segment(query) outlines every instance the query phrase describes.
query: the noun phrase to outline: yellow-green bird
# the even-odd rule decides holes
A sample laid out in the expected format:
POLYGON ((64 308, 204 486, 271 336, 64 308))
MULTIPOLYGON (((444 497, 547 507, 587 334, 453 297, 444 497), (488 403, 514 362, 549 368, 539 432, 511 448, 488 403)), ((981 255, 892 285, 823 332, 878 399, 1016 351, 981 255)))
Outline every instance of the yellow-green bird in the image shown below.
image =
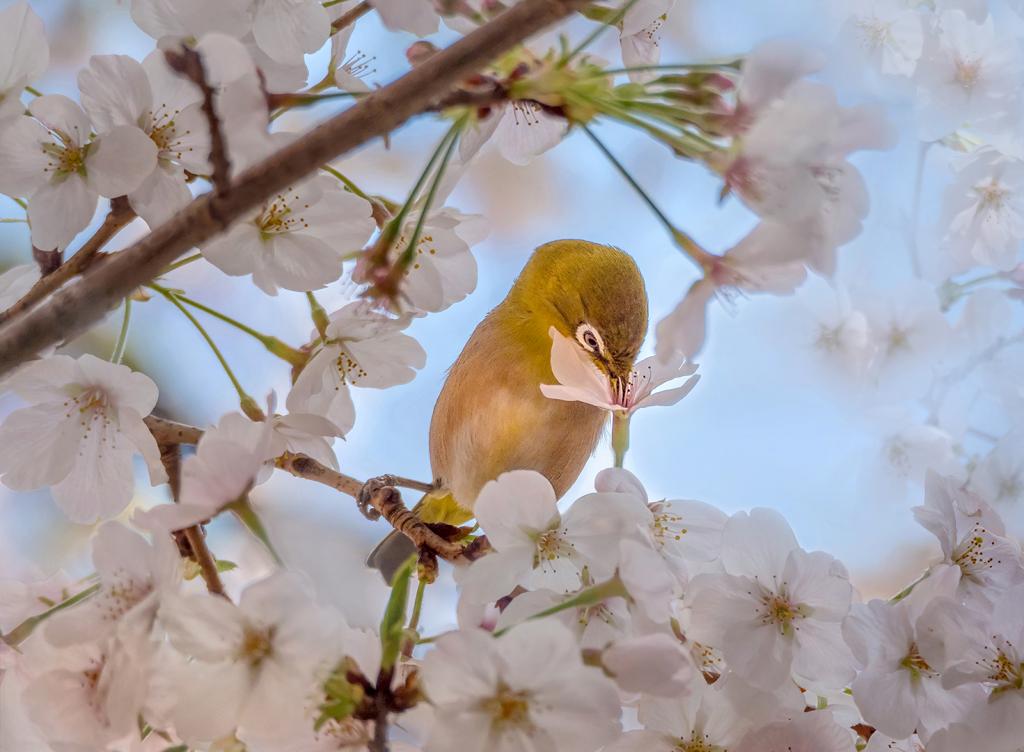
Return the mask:
MULTIPOLYGON (((480 322, 449 372, 433 412, 429 439, 431 466, 439 490, 427 493, 415 509, 424 521, 460 525, 472 518, 473 505, 482 486, 507 471, 524 468, 544 474, 560 498, 576 480, 601 436, 607 413, 587 404, 546 398, 539 385, 556 383, 550 365, 552 327, 575 342, 615 384, 625 384, 647 330, 647 298, 643 279, 632 257, 618 249, 580 240, 559 240, 537 247, 505 299, 480 322)), ((415 549, 406 537, 394 530, 370 555, 367 564, 380 570, 387 581, 415 549)))

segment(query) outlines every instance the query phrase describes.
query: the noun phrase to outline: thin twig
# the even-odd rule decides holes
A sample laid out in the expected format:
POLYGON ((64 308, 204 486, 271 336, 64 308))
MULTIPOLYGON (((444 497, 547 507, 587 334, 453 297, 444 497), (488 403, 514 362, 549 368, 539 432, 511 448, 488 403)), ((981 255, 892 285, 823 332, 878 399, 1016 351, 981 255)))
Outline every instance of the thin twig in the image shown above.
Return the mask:
MULTIPOLYGON (((192 557, 200 567, 201 575, 210 593, 227 598, 217 567, 216 561, 208 547, 201 527, 197 524, 185 529, 184 533, 192 557)), ((177 504, 180 500, 181 456, 179 443, 160 444, 161 459, 168 476, 172 499, 177 504)))
MULTIPOLYGON (((38 302, 60 288, 64 283, 87 270, 99 254, 100 250, 124 227, 137 216, 125 197, 118 197, 111 200, 109 212, 98 229, 82 246, 78 251, 51 273, 45 275, 20 299, 4 312, 0 313, 0 324, 31 308, 38 302)), ((110 304, 115 306, 125 296, 120 296, 110 304)))
POLYGON ((80 283, 61 290, 44 304, 0 327, 0 376, 51 344, 68 339, 88 328, 139 286, 151 281, 161 270, 191 248, 223 232, 230 222, 259 206, 264 200, 334 159, 399 126, 413 116, 425 112, 456 85, 517 44, 583 6, 587 0, 522 0, 392 83, 361 98, 359 102, 286 145, 239 176, 225 196, 203 194, 142 239, 90 271, 80 283))
POLYGON ((210 138, 210 153, 209 158, 212 170, 211 178, 215 193, 219 195, 225 195, 230 187, 230 164, 219 117, 216 112, 214 100, 215 93, 208 81, 201 55, 194 49, 185 47, 180 50, 166 50, 164 54, 169 66, 179 74, 188 78, 199 88, 203 98, 201 109, 206 119, 210 138))
POLYGON ((143 419, 156 440, 158 444, 187 444, 196 445, 204 432, 196 427, 157 417, 152 415, 143 419))
POLYGON ((372 8, 368 0, 364 0, 346 12, 333 22, 331 28, 332 35, 347 27, 369 12, 372 8))

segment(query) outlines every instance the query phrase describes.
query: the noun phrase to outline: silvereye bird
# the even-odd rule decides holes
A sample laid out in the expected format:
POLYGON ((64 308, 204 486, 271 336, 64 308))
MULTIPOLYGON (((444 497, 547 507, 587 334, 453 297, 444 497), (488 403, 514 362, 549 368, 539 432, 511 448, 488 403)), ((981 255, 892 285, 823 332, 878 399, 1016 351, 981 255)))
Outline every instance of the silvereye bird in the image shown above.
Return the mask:
MULTIPOLYGON (((537 247, 504 300, 479 323, 447 376, 432 415, 429 440, 430 457, 437 490, 428 492, 415 509, 423 521, 460 525, 472 518, 473 505, 483 485, 509 470, 528 469, 544 474, 560 498, 577 479, 602 434, 607 412, 587 404, 550 399, 541 394, 540 384, 556 383, 551 368, 551 326, 576 343, 608 378, 614 388, 624 388, 648 326, 647 298, 643 279, 632 257, 617 249, 580 240, 559 240, 537 247)), ((394 572, 415 550, 411 541, 395 530, 370 555, 367 564, 380 570, 389 583, 394 572)))

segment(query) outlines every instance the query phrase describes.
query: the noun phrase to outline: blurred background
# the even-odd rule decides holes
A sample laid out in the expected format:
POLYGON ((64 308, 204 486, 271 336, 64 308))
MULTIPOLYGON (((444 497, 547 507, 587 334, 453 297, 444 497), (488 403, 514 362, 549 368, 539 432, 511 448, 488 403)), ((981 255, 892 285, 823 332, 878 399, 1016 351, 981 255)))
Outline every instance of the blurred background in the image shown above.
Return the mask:
MULTIPOLYGON (((754 506, 772 506, 785 514, 805 549, 825 549, 844 561, 863 596, 889 596, 913 579, 937 550, 933 539, 914 523, 909 507, 922 502, 921 487, 889 479, 882 467, 882 430, 876 407, 906 407, 928 387, 918 382, 893 395, 859 384, 816 350, 817 312, 834 297, 825 282, 814 277, 793 297, 737 296, 711 303, 708 343, 699 360, 703 379, 691 395, 674 407, 643 410, 634 418, 627 467, 644 481, 651 497, 700 499, 730 512, 754 506)), ((574 133, 555 149, 526 167, 513 166, 488 147, 455 190, 448 204, 487 217, 490 237, 474 248, 480 271, 478 288, 467 300, 414 322, 409 331, 428 351, 427 367, 408 385, 382 391, 353 389, 357 416, 354 430, 335 446, 343 472, 362 478, 389 472, 430 480, 426 430, 446 370, 481 317, 501 299, 534 246, 556 238, 577 237, 622 247, 634 255, 648 283, 652 326, 675 306, 698 272, 673 246, 656 220, 587 139, 574 133)), ((317 485, 278 474, 252 496, 286 562, 309 573, 326 598, 340 605, 366 606, 367 620, 376 621, 383 588, 361 573, 362 558, 387 529, 363 519, 350 500, 317 485)), ((843 103, 884 100, 900 138, 891 151, 855 155, 869 185, 873 205, 863 235, 839 251, 841 280, 871 289, 882 298, 899 295, 910 277, 906 236, 918 149, 907 105, 897 94, 864 89, 834 64, 822 77, 838 86, 843 103)), ((237 406, 234 391, 195 330, 164 299, 135 306, 126 362, 150 375, 160 387, 158 414, 204 427, 237 406)), ((839 27, 822 0, 745 1, 679 0, 664 30, 662 62, 692 61, 742 53, 763 39, 784 35, 830 48, 839 27)), ((727 249, 753 226, 756 218, 733 199, 718 205, 718 182, 701 167, 676 160, 665 148, 617 125, 597 130, 677 224, 715 253, 727 249)), ((77 98, 75 75, 91 53, 121 53, 142 59, 155 44, 132 24, 126 1, 40 0, 31 4, 46 20, 51 49, 51 70, 36 88, 77 98)), ((48 574, 62 567, 74 576, 90 571, 88 541, 93 529, 67 523, 45 492, 15 494, 0 486, 0 576, 32 568, 48 574)), ((306 301, 299 293, 267 297, 246 280, 227 277, 208 264, 198 262, 171 274, 170 281, 196 298, 294 345, 305 341, 311 329, 306 301)), ((445 125, 425 117, 393 133, 388 146, 377 141, 338 163, 365 191, 402 199, 445 125)), ((205 316, 206 324, 250 394, 288 393, 288 368, 243 335, 205 316)), ((369 84, 389 82, 406 68, 404 51, 414 38, 386 31, 372 14, 360 21, 348 48, 374 57, 369 84)), ((211 527, 211 546, 219 557, 238 562, 248 577, 271 563, 231 519, 218 519, 211 527)), ((0 268, 31 261, 27 226, 0 223, 0 268)), ((108 355, 121 319, 116 314, 72 347, 108 355)), ((333 103, 281 117, 275 126, 299 131, 343 105, 333 103)), ((938 205, 946 170, 929 163, 921 216, 938 205)), ((605 442, 566 500, 591 490, 595 474, 612 462, 605 442)), ((340 284, 318 295, 329 311, 353 295, 351 288, 340 284)), ((619 58, 616 34, 607 32, 593 50, 610 61, 619 58)), ((163 489, 151 489, 140 474, 137 505, 161 501, 163 489)), ((138 220, 109 246, 117 250, 146 231, 138 220)), ((326 51, 310 58, 311 77, 319 78, 327 61, 326 51)), ((576 20, 562 29, 579 40, 592 26, 576 20)), ((0 197, 0 216, 22 216, 14 203, 0 197)), ((9 394, 0 398, 0 415, 17 406, 9 394)), ((445 27, 430 40, 441 46, 453 36, 445 27)))

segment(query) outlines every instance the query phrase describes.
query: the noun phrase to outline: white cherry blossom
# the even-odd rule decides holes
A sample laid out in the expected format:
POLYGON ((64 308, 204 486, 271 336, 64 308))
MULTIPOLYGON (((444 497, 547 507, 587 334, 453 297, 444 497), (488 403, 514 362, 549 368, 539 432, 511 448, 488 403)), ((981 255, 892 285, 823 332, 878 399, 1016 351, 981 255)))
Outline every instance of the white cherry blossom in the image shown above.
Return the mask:
POLYGON ((237 605, 213 595, 181 595, 165 599, 158 615, 172 646, 190 662, 172 661, 167 668, 180 688, 168 713, 181 737, 193 743, 218 739, 232 732, 237 725, 254 732, 273 729, 282 707, 302 707, 314 674, 329 647, 332 624, 331 616, 311 600, 301 579, 290 573, 279 573, 245 588, 237 605))
POLYGON ((462 630, 442 636, 422 661, 423 687, 437 714, 425 751, 440 752, 457 748, 473 752, 514 752, 525 748, 548 749, 559 752, 588 752, 611 740, 619 730, 620 705, 614 684, 597 669, 583 665, 577 643, 570 632, 555 621, 546 620, 521 624, 497 639, 480 630, 462 630))
POLYGON ((173 72, 166 63, 162 51, 156 50, 141 63, 122 55, 93 56, 88 67, 79 72, 78 80, 83 106, 101 136, 110 129, 126 125, 139 126, 158 148, 157 162, 153 170, 128 197, 133 209, 152 226, 165 221, 193 198, 186 183, 186 171, 196 174, 208 174, 209 137, 207 124, 200 108, 200 91, 186 79, 173 72))
POLYGON ((866 722, 885 734, 898 739, 906 738, 916 730, 924 738, 961 715, 983 693, 979 685, 964 685, 947 691, 940 673, 923 656, 921 642, 929 622, 921 618, 932 598, 953 596, 961 574, 956 567, 940 566, 933 569, 929 577, 916 585, 910 594, 895 604, 877 600, 855 605, 843 628, 844 636, 863 669, 852 683, 853 696, 866 722))
POLYGON ((436 32, 439 27, 439 16, 430 0, 371 0, 371 4, 377 11, 386 27, 392 30, 406 31, 417 36, 426 36, 436 32))
POLYGON ((920 11, 902 0, 869 0, 852 4, 844 4, 844 10, 853 11, 844 23, 842 34, 843 41, 857 52, 856 58, 867 63, 884 75, 906 77, 913 75, 925 46, 925 18, 920 11))
MULTIPOLYGON (((660 43, 661 29, 674 5, 676 0, 638 0, 629 7, 620 23, 620 45, 623 64, 628 68, 656 65, 660 59, 660 43)), ((652 71, 630 71, 628 75, 632 82, 644 82, 657 74, 652 71)))
POLYGON ((1003 436, 979 463, 970 479, 969 487, 1007 514, 1024 498, 1024 431, 1014 430, 1003 436))
POLYGON ((730 668, 756 686, 772 691, 792 675, 814 686, 840 687, 853 675, 852 662, 846 655, 839 628, 850 607, 852 591, 844 566, 827 554, 801 550, 789 526, 777 513, 761 508, 735 514, 724 527, 721 559, 725 572, 700 574, 691 581, 684 599, 689 609, 689 635, 698 642, 719 648, 730 668))
POLYGON ((87 354, 76 359, 60 354, 27 364, 8 379, 4 385, 30 404, 11 413, 0 427, 0 468, 5 486, 22 491, 50 485, 57 504, 73 521, 86 523, 118 514, 130 501, 133 493, 132 455, 139 452, 146 462, 152 484, 163 483, 166 479, 156 442, 143 421, 157 402, 157 387, 147 376, 87 354))
POLYGON ((351 428, 356 418, 348 386, 384 388, 410 382, 415 376, 415 372, 425 364, 426 354, 416 340, 402 331, 409 323, 408 317, 393 317, 377 310, 367 301, 358 300, 350 302, 331 315, 326 331, 327 341, 316 351, 300 373, 287 399, 287 406, 292 413, 305 413, 323 416, 335 426, 335 435, 344 436, 351 428))
POLYGON ((273 60, 279 63, 304 66, 304 55, 318 51, 329 39, 331 22, 327 11, 319 0, 255 0, 253 11, 253 36, 258 47, 273 60))
POLYGON ((618 540, 625 534, 638 529, 650 516, 642 501, 626 493, 596 493, 583 496, 572 505, 564 516, 558 511, 554 489, 548 480, 535 471, 515 470, 503 474, 483 487, 474 506, 476 517, 495 552, 481 558, 458 575, 464 598, 473 603, 486 603, 507 595, 519 584, 527 589, 544 588, 565 592, 576 590, 580 584, 580 574, 584 566, 595 581, 611 575, 616 565, 618 540))
POLYGON ((216 4, 202 0, 131 0, 131 16, 136 25, 154 39, 200 37, 208 33, 221 33, 239 38, 248 33, 252 25, 253 0, 219 0, 216 4))
POLYGON ((138 126, 123 125, 112 128, 99 138, 92 138, 92 125, 80 106, 63 95, 46 95, 36 98, 28 107, 30 115, 18 116, 6 126, 0 144, 0 191, 9 195, 27 197, 33 245, 42 250, 64 249, 92 219, 99 196, 114 197, 134 191, 153 170, 157 159, 157 147, 138 126))
POLYGON ((204 245, 201 250, 204 256, 224 272, 236 276, 252 274, 253 282, 267 294, 276 295, 279 288, 298 291, 309 291, 321 288, 340 277, 345 256, 361 249, 374 229, 369 203, 342 188, 333 178, 320 175, 284 190, 248 218, 238 222, 224 235, 204 245))
POLYGON ((855 752, 854 734, 836 723, 830 710, 818 710, 795 716, 792 720, 770 724, 755 731, 751 731, 736 748, 736 752, 855 752))
POLYGON ((459 146, 459 156, 463 162, 467 162, 489 141, 493 141, 502 157, 515 164, 524 165, 559 144, 568 131, 568 120, 548 111, 540 103, 530 100, 513 100, 493 106, 485 117, 477 122, 462 136, 459 146))
POLYGON ((45 636, 52 643, 59 646, 99 641, 110 636, 120 626, 122 638, 126 629, 136 630, 141 638, 150 632, 161 597, 178 589, 182 579, 181 557, 170 536, 155 534, 151 542, 117 522, 107 522, 100 528, 93 542, 93 563, 99 578, 99 591, 82 603, 57 614, 46 625, 45 636))
POLYGON ((0 12, 0 124, 21 114, 23 107, 19 98, 25 86, 30 85, 44 73, 49 63, 49 49, 43 22, 26 0, 19 0, 0 12))

